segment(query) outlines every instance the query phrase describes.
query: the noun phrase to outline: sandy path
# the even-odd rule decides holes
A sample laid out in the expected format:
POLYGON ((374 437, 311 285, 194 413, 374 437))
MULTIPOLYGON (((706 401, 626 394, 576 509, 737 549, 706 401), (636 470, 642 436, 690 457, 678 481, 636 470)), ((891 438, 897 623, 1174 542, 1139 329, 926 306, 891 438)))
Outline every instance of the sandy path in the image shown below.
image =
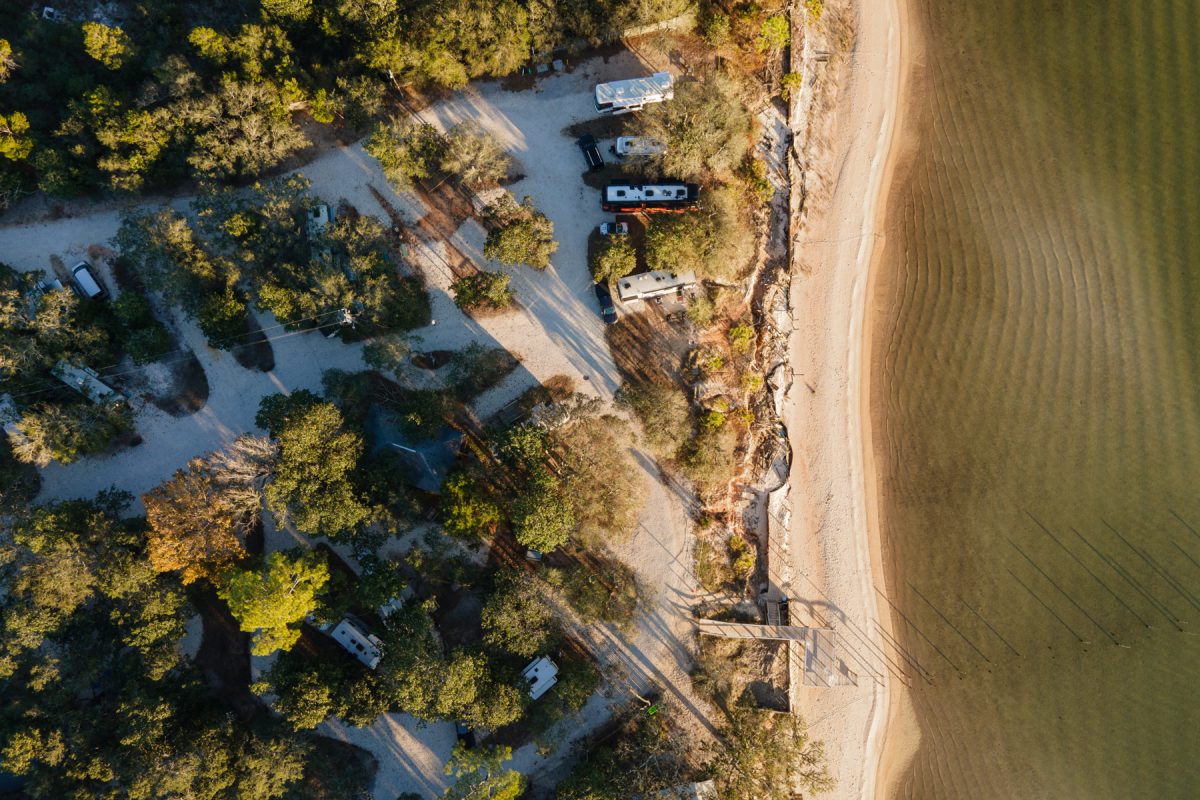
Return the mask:
POLYGON ((806 623, 831 625, 838 631, 842 657, 858 676, 858 686, 803 690, 799 700, 814 737, 825 742, 830 771, 838 783, 832 798, 873 798, 888 714, 891 668, 878 627, 890 623, 880 615, 875 587, 881 587, 873 496, 875 480, 869 453, 870 433, 866 410, 869 331, 865 325, 871 265, 880 233, 877 223, 887 176, 900 90, 901 16, 896 0, 878 0, 858 6, 855 47, 849 57, 835 122, 833 159, 824 166, 835 179, 831 200, 810 218, 798 249, 801 268, 792 285, 795 330, 790 347, 795 378, 786 418, 795 457, 790 483, 793 509, 790 546, 798 576, 792 581, 793 613, 806 623))

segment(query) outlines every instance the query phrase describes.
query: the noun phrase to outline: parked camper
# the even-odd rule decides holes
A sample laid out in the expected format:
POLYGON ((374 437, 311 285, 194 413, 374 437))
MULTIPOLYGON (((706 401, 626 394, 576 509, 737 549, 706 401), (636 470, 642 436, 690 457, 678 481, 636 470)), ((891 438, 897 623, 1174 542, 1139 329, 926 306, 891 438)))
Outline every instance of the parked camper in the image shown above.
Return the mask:
POLYGON ((370 669, 376 669, 382 657, 382 643, 383 642, 348 617, 338 623, 330 633, 334 640, 366 666, 370 669))
POLYGON ((98 300, 107 298, 108 292, 95 276, 87 262, 80 262, 71 269, 71 274, 73 285, 78 293, 87 299, 98 300))
POLYGON ((696 207, 700 190, 698 184, 671 183, 640 185, 613 183, 604 189, 601 198, 601 207, 603 211, 613 213, 656 212, 679 212, 692 210, 696 207))
POLYGON ((666 152, 666 145, 660 140, 649 137, 618 137, 616 141, 615 152, 618 157, 634 157, 658 155, 666 152))
POLYGON ((529 692, 531 699, 536 700, 546 693, 557 681, 558 666, 548 657, 543 656, 536 659, 526 666, 522 672, 522 676, 529 682, 530 686, 529 692))
POLYGON ((622 114, 640 110, 647 104, 665 101, 673 98, 673 76, 668 72, 659 72, 649 76, 600 84, 595 87, 595 100, 597 112, 605 114, 622 114))

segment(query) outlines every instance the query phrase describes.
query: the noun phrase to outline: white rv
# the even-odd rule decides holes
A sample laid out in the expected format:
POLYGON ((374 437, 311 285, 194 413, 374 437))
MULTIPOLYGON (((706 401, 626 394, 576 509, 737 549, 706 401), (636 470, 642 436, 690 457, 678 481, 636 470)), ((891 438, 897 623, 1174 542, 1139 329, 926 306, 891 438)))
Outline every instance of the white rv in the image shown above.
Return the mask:
POLYGON ((347 617, 338 623, 330 633, 333 639, 362 663, 370 669, 375 669, 381 660, 382 652, 382 641, 347 617))
POLYGON ((529 692, 531 699, 537 700, 556 684, 557 680, 558 667, 549 657, 543 656, 536 659, 526 666, 522 672, 522 676, 529 682, 530 687, 529 692))
POLYGON ((666 152, 666 145, 660 140, 649 137, 618 137, 616 141, 615 150, 618 157, 633 157, 658 155, 666 152))
POLYGON ((595 100, 597 112, 604 114, 621 114, 641 110, 646 104, 662 102, 673 98, 673 76, 668 72, 659 72, 650 76, 600 84, 595 87, 595 100))

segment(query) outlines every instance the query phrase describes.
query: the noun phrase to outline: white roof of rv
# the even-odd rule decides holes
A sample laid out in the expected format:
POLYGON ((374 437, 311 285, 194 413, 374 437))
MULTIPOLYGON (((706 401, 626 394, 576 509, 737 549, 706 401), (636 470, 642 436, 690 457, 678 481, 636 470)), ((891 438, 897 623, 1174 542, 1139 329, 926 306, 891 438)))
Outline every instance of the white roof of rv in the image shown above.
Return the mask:
POLYGON ((686 199, 688 195, 687 185, 681 184, 657 184, 655 185, 611 185, 605 188, 605 197, 607 201, 620 200, 661 200, 686 199))
POLYGON ((671 99, 673 95, 673 76, 668 72, 659 72, 649 76, 599 84, 595 87, 595 97, 598 104, 607 103, 640 102, 647 99, 671 99))
POLYGON ((522 674, 530 683, 530 697, 535 700, 539 698, 557 682, 558 667, 549 657, 543 656, 532 662, 523 669, 522 674))
POLYGON ((380 640, 357 625, 349 619, 344 619, 334 627, 330 634, 341 646, 357 658, 370 669, 374 669, 381 659, 380 640))

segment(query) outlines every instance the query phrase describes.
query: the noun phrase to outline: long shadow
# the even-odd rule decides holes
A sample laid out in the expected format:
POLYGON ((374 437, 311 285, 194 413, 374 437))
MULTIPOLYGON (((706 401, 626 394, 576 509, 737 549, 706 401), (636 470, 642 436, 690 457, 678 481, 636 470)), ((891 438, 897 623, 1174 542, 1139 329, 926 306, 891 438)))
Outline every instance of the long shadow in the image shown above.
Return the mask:
POLYGON ((1114 527, 1102 518, 1101 523, 1145 563, 1182 597, 1198 610, 1200 610, 1200 603, 1194 595, 1184 589, 1173 577, 1142 549, 1134 545, 1114 527))
POLYGON ((874 587, 876 592, 892 609, 910 627, 946 661, 961 677, 965 675, 964 671, 931 639, 902 611, 877 587, 874 587))
POLYGON ((1076 638, 1078 642, 1086 644, 1091 643, 1086 640, 1077 632, 1060 616, 1038 595, 1011 570, 1006 568, 1009 573, 1026 591, 1033 598, 1054 618, 1076 638))
POLYGON ((1113 633, 1103 626, 1085 609, 1066 592, 1030 557, 1011 539, 1005 537, 1012 547, 1057 591, 1066 598, 1069 603, 1079 611, 1111 640, 1114 645, 1120 646, 1120 642, 1113 633))
POLYGON ((1098 584, 1103 588, 1127 611, 1147 628, 1153 627, 1129 605, 1094 572, 1072 551, 1063 544, 1053 532, 1031 513, 1027 509, 1025 512, 1035 523, 1059 548, 1065 552, 1098 584))
POLYGON ((935 614, 975 651, 985 662, 991 664, 991 659, 971 640, 943 613, 921 592, 910 582, 906 582, 909 588, 933 610, 935 614))
POLYGON ((1141 585, 1130 576, 1118 562, 1106 555, 1095 546, 1075 528, 1071 527, 1071 532, 1102 561, 1108 565, 1111 569, 1155 608, 1180 632, 1184 631, 1182 626, 1185 622, 1174 615, 1166 605, 1141 587, 1141 585))

